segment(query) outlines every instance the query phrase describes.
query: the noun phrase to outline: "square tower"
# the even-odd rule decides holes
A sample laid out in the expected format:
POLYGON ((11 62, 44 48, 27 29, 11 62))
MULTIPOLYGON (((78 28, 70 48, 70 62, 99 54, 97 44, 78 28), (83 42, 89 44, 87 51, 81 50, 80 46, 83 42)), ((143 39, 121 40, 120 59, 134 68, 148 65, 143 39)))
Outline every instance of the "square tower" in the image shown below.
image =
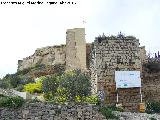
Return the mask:
POLYGON ((75 28, 73 29, 68 29, 66 33, 66 70, 82 69, 86 69, 86 47, 85 32, 85 28, 75 28))

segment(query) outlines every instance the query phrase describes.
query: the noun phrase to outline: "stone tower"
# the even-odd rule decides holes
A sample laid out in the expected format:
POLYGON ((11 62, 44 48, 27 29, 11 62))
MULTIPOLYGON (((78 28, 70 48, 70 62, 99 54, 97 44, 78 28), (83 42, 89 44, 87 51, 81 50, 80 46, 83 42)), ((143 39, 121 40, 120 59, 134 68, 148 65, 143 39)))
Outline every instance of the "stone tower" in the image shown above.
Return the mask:
POLYGON ((86 47, 85 32, 85 28, 75 28, 73 29, 68 29, 66 33, 66 70, 82 69, 86 69, 86 47))

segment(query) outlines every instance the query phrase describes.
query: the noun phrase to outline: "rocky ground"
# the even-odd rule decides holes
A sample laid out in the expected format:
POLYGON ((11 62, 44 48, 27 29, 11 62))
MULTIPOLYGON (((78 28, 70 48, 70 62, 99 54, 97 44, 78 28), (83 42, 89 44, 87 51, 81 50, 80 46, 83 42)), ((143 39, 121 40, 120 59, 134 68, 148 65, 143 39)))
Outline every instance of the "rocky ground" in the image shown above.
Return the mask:
POLYGON ((160 120, 160 114, 152 114, 142 113, 138 113, 124 112, 118 112, 114 111, 115 114, 120 117, 120 120, 160 120))

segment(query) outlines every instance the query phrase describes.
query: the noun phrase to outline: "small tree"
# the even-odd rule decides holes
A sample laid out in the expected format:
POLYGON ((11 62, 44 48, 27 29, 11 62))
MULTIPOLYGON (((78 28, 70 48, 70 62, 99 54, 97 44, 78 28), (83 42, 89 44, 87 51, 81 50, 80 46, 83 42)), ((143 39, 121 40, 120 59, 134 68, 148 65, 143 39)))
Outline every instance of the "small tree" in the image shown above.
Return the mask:
POLYGON ((14 88, 18 86, 20 83, 21 79, 18 75, 14 74, 7 74, 2 80, 6 82, 6 84, 7 82, 10 88, 14 88))
POLYGON ((52 95, 53 96, 54 96, 56 92, 59 85, 59 76, 54 75, 52 76, 45 77, 47 78, 43 80, 42 83, 42 91, 46 94, 47 94, 51 93, 52 95))
POLYGON ((79 70, 74 70, 76 71, 69 72, 65 74, 62 76, 62 80, 60 85, 64 87, 67 91, 69 94, 69 100, 71 101, 75 101, 75 97, 78 96, 81 98, 84 96, 86 96, 90 95, 91 91, 91 84, 89 76, 87 74, 83 73, 79 70))

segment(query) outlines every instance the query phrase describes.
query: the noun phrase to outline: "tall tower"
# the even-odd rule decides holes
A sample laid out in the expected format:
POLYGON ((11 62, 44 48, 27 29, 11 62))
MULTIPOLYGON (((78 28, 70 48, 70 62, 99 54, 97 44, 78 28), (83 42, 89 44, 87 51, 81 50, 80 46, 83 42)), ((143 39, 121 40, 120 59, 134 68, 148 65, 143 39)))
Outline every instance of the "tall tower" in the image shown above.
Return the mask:
POLYGON ((82 69, 86 69, 86 47, 85 32, 85 28, 75 28, 73 29, 68 29, 66 33, 66 70, 82 69))

